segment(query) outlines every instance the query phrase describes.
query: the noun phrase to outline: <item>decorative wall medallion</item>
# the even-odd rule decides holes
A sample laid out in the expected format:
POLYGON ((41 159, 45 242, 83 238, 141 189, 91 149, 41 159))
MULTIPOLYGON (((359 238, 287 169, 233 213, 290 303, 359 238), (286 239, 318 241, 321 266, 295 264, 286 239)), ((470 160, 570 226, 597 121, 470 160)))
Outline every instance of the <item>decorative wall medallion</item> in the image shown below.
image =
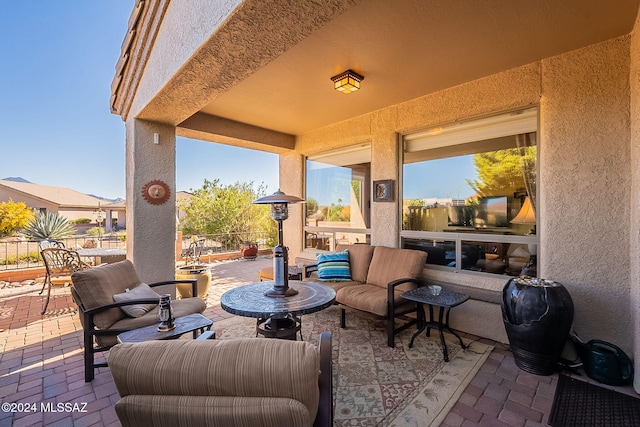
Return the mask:
POLYGON ((165 203, 169 198, 170 194, 170 190, 167 184, 162 181, 158 180, 152 180, 144 185, 142 189, 142 195, 145 200, 149 203, 155 205, 159 205, 165 203))

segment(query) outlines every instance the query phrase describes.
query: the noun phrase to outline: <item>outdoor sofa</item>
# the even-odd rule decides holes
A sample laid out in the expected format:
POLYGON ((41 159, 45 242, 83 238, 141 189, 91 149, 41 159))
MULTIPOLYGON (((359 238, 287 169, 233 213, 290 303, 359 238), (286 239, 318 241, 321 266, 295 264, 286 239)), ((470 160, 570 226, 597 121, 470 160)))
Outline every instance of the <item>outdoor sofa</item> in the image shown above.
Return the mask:
POLYGON ((245 338, 214 340, 182 340, 119 344, 110 350, 109 365, 121 399, 115 405, 116 412, 123 427, 134 426, 249 426, 273 427, 288 426, 333 426, 331 333, 323 332, 320 336, 318 348, 310 342, 259 338, 245 338))

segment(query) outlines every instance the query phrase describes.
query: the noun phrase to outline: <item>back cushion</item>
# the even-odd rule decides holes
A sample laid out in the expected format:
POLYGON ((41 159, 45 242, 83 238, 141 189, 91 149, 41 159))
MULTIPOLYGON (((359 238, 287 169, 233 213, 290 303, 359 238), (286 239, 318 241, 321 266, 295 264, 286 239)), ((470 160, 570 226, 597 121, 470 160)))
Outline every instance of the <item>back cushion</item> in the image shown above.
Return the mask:
POLYGON ((363 283, 367 282, 367 276, 374 251, 374 246, 364 244, 344 245, 336 245, 336 251, 341 251, 348 250, 351 276, 351 280, 363 283))
MULTIPOLYGON (((86 310, 101 306, 108 305, 113 303, 113 295, 125 292, 127 288, 133 288, 141 282, 132 263, 128 260, 122 261, 77 272, 72 274, 72 280, 74 288, 86 310)), ((120 308, 114 308, 105 311, 94 316, 94 320, 97 327, 101 329, 109 328, 115 322, 125 317, 125 313, 120 308)))
POLYGON ((289 398, 303 403, 308 410, 311 419, 316 419, 319 397, 318 379, 320 368, 320 354, 317 348, 309 342, 271 339, 239 338, 237 339, 150 341, 139 343, 126 343, 111 348, 108 361, 116 386, 121 397, 129 395, 164 395, 179 396, 198 395, 239 396, 250 397, 255 396, 289 398), (158 376, 159 371, 167 374, 158 376))
POLYGON ((342 251, 333 253, 319 254, 317 255, 318 281, 343 282, 351 281, 351 278, 348 251, 342 251))
MULTIPOLYGON (((389 282, 403 278, 418 278, 421 274, 426 262, 427 256, 425 252, 417 250, 392 248, 381 246, 376 246, 371 262, 367 279, 367 283, 381 287, 386 288, 389 282)), ((397 290, 409 290, 414 286, 410 284, 398 286, 397 290)))

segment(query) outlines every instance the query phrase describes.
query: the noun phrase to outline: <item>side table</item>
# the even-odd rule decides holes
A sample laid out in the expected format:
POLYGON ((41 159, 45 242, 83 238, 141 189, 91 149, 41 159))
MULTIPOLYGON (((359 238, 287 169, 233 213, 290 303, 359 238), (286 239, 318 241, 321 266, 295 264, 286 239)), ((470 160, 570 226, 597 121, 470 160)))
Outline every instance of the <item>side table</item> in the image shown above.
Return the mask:
POLYGON ((412 337, 409 344, 410 349, 413 345, 414 339, 426 328, 426 335, 430 337, 430 328, 438 329, 445 363, 449 361, 448 352, 443 332, 444 328, 458 338, 463 349, 467 348, 458 334, 449 327, 449 314, 451 308, 461 304, 468 300, 470 296, 460 293, 442 289, 439 295, 433 295, 428 287, 426 286, 416 288, 402 294, 402 298, 413 301, 418 303, 418 319, 419 329, 412 337), (429 319, 427 322, 423 305, 429 305, 429 319), (434 320, 434 306, 439 307, 438 320, 434 320), (443 317, 446 319, 443 324, 443 317))
POLYGON ((152 340, 163 340, 176 339, 188 332, 193 332, 194 339, 196 338, 198 331, 201 335, 205 330, 210 331, 213 321, 200 314, 196 313, 181 317, 175 318, 176 327, 169 331, 163 332, 157 331, 157 324, 152 325, 135 329, 118 334, 117 339, 119 343, 132 342, 142 342, 152 340))

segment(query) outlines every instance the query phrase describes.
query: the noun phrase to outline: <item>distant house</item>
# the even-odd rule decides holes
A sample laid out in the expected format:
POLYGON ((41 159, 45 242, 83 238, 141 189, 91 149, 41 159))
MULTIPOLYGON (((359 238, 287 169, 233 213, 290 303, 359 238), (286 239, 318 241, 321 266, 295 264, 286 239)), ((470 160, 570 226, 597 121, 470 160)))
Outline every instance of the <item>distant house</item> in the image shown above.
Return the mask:
POLYGON ((18 182, 10 180, 0 180, 0 202, 5 202, 11 200, 15 202, 23 202, 30 208, 45 212, 53 212, 72 220, 83 218, 89 218, 92 223, 96 223, 98 208, 103 211, 103 218, 111 218, 111 221, 105 221, 105 232, 111 232, 115 223, 120 228, 125 228, 125 202, 111 202, 73 190, 67 188, 48 186, 24 182, 18 182))

